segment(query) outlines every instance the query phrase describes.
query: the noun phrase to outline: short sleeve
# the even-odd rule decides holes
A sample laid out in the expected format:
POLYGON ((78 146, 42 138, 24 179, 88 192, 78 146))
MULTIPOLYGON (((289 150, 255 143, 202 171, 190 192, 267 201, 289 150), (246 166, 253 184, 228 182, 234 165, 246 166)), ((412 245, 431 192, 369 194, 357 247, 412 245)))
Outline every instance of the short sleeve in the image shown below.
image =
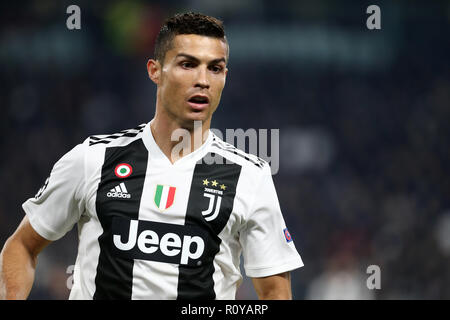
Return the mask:
POLYGON ((84 144, 79 144, 57 161, 53 167, 49 176, 42 187, 34 197, 27 200, 22 206, 32 226, 38 234, 50 241, 58 240, 71 230, 75 223, 77 223, 84 211, 84 185, 85 181, 84 158, 84 152, 85 148, 84 144))
POLYGON ((270 167, 266 164, 261 180, 255 192, 252 206, 248 215, 245 227, 240 231, 240 240, 243 251, 244 263, 244 268, 247 276, 252 277, 263 277, 277 274, 293 270, 303 266, 303 262, 297 250, 286 226, 280 207, 272 177, 270 171, 270 167))

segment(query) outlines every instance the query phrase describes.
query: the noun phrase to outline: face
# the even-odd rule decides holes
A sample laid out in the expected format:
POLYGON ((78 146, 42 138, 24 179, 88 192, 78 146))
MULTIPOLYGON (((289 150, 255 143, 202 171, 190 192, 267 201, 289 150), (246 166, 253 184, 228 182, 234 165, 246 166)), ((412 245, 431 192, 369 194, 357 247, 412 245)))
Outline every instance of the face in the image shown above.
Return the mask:
POLYGON ((157 108, 163 109, 156 111, 165 113, 182 127, 193 127, 193 121, 197 120, 209 122, 220 101, 222 91, 224 87, 227 73, 226 60, 228 49, 226 43, 216 38, 191 34, 187 35, 178 35, 173 39, 172 48, 166 52, 163 66, 158 61, 150 60, 148 64, 149 77, 158 85, 157 98, 157 108))

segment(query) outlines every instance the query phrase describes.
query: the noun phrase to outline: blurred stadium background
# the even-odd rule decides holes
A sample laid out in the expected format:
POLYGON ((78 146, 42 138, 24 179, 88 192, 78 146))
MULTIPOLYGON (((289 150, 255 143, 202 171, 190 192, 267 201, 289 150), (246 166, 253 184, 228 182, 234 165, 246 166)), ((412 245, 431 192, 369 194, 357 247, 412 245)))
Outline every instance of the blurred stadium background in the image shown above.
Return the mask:
MULTIPOLYGON (((270 0, 94 1, 38 1, 2 2, 0 13, 0 151, 0 246, 23 219, 21 204, 41 187, 56 160, 91 134, 112 133, 150 120, 153 115, 156 89, 146 74, 146 60, 152 56, 153 43, 163 19, 173 13, 193 10, 219 17, 224 20, 231 49, 228 80, 212 126, 223 131, 227 128, 280 129, 280 168, 274 179, 287 224, 306 265, 292 274, 294 299, 450 299, 450 187, 449 183, 450 95, 450 1, 274 1, 270 0), (81 7, 81 30, 68 30, 66 9, 71 3, 81 7), (381 7, 381 30, 368 30, 366 9, 371 3, 381 7), (368 265, 378 265, 381 270, 381 290, 369 290, 366 286, 368 265)), ((50 245, 40 256, 35 283, 30 299, 67 299, 69 292, 66 285, 76 256, 77 237, 76 228, 60 240, 50 245)), ((246 278, 238 293, 238 299, 256 299, 250 280, 246 278)))

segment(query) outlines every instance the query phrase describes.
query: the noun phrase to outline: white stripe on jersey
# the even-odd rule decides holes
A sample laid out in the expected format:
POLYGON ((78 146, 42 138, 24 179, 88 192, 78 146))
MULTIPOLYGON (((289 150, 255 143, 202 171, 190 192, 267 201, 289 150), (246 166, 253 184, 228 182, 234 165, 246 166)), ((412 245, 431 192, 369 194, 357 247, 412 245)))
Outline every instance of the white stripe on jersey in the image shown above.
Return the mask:
POLYGON ((135 260, 133 270, 132 299, 135 300, 173 300, 177 299, 178 277, 178 265, 154 261, 139 260, 135 260))

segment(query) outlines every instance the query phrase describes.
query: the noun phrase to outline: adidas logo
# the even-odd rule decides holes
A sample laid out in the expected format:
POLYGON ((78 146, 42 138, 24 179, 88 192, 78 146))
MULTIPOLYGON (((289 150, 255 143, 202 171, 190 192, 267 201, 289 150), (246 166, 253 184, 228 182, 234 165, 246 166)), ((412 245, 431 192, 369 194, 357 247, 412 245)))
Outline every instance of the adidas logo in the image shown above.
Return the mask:
POLYGON ((107 193, 107 197, 114 198, 124 198, 128 199, 132 197, 131 196, 128 192, 126 188, 124 183, 122 182, 114 188, 110 190, 111 191, 107 193))

